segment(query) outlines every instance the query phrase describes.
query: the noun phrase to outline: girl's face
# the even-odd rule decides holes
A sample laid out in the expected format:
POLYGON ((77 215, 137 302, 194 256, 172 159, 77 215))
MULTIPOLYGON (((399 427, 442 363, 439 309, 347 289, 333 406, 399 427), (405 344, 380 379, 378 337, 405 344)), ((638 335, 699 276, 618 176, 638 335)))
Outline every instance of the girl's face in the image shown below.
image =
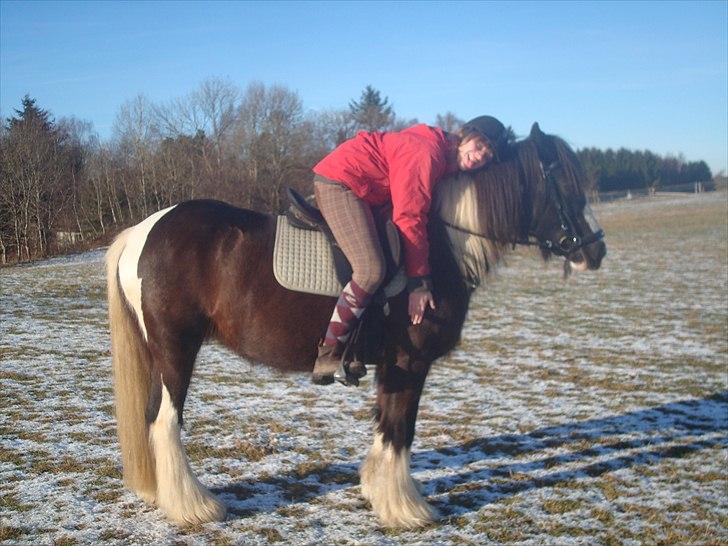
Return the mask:
POLYGON ((493 153, 488 144, 485 140, 479 137, 475 137, 459 145, 457 152, 457 162, 459 170, 464 171, 472 171, 481 168, 490 162, 493 158, 493 153))

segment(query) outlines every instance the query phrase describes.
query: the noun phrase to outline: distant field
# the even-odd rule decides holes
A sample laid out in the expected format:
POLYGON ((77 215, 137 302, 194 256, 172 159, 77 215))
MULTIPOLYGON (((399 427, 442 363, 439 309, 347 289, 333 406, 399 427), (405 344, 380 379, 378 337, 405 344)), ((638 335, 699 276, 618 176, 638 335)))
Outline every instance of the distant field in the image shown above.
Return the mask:
POLYGON ((476 296, 459 348, 433 368, 423 398, 412 460, 413 473, 444 518, 439 524, 419 531, 382 531, 359 494, 357 469, 371 442, 372 383, 368 378, 359 389, 313 386, 305 375, 286 376, 254 367, 214 346, 203 349, 189 395, 183 437, 200 480, 220 494, 230 511, 226 522, 181 529, 165 522, 161 514, 122 488, 113 414, 101 251, 0 270, 0 543, 7 544, 410 544, 727 544, 728 536, 728 201, 725 192, 609 203, 595 208, 607 234, 608 254, 600 271, 562 279, 559 260, 544 265, 532 251, 518 251, 476 296))

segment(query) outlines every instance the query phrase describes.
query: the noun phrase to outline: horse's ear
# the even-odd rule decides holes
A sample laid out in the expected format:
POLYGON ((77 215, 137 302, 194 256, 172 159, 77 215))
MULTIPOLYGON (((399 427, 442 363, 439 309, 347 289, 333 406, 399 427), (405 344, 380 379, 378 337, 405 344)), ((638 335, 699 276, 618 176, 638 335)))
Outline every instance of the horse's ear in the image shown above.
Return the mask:
POLYGON ((531 129, 530 133, 530 137, 535 140, 541 139, 544 135, 544 134, 541 130, 539 125, 538 122, 534 122, 531 129))

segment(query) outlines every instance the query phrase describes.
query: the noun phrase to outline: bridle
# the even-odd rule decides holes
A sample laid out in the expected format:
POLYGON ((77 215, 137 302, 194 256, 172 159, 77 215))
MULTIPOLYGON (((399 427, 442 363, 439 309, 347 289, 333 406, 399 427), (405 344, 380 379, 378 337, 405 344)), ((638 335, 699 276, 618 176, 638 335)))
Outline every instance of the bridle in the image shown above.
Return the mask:
MULTIPOLYGON (((570 215, 564 199, 553 176, 553 171, 561 167, 561 163, 557 161, 552 163, 546 168, 540 163, 542 179, 548 193, 554 196, 554 203, 560 223, 561 230, 557 238, 547 239, 536 238, 536 241, 530 238, 513 241, 507 243, 531 246, 537 246, 543 250, 559 256, 567 257, 573 253, 587 246, 604 238, 604 231, 600 229, 584 237, 570 215)), ((448 227, 461 232, 493 241, 492 237, 457 226, 443 220, 443 224, 448 227)))
POLYGON ((584 237, 569 214, 567 205, 560 190, 553 176, 553 171, 561 166, 559 161, 551 163, 545 170, 541 162, 542 176, 547 190, 555 196, 554 204, 560 222, 561 232, 557 240, 547 239, 536 242, 527 242, 526 244, 538 245, 544 250, 549 251, 556 255, 566 257, 586 246, 604 238, 604 231, 600 229, 584 237))

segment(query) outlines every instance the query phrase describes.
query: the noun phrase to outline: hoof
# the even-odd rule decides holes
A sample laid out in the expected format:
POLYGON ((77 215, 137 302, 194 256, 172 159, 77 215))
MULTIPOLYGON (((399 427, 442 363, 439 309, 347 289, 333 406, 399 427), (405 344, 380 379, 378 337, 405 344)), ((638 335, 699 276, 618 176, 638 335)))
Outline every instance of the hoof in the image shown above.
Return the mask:
POLYGON ((381 434, 377 433, 371 450, 360 470, 362 496, 369 501, 382 526, 386 528, 406 528, 410 529, 427 526, 439 518, 437 511, 426 502, 421 493, 421 486, 411 476, 409 469, 409 449, 395 450, 392 445, 383 443, 381 434))
POLYGON ((334 378, 333 374, 326 375, 322 374, 312 374, 311 379, 312 383, 319 385, 328 385, 334 382, 334 378))
POLYGON ((140 490, 135 492, 143 501, 151 505, 156 505, 156 491, 142 491, 140 490))
POLYGON ((193 525, 225 520, 228 511, 222 502, 211 496, 207 496, 195 503, 182 506, 177 506, 167 511, 167 516, 180 525, 193 525))

